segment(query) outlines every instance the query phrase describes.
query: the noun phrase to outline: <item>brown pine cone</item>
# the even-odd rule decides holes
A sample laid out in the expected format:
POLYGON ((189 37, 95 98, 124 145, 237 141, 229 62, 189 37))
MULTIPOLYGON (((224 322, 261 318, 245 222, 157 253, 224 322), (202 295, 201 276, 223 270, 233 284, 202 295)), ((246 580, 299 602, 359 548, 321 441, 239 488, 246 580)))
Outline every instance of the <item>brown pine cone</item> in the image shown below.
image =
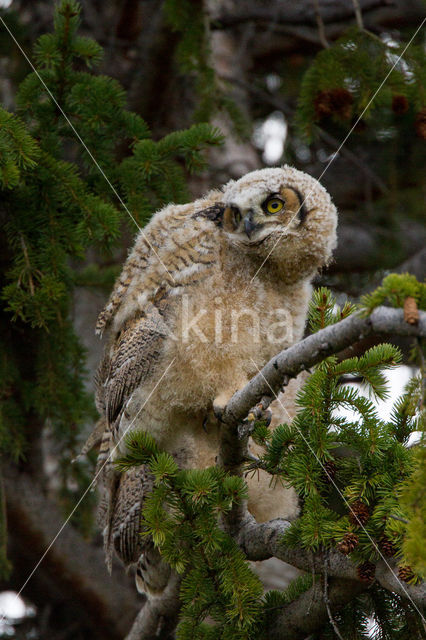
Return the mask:
POLYGON ((396 551, 396 548, 392 541, 385 535, 383 535, 380 540, 380 548, 386 556, 390 557, 395 555, 396 551))
POLYGON ((334 478, 335 477, 337 468, 335 463, 331 460, 329 460, 324 463, 323 468, 325 473, 326 479, 327 482, 331 482, 334 478))
POLYGON ((415 577, 415 575, 413 571, 410 566, 402 566, 398 567, 398 578, 403 581, 408 582, 412 581, 415 577))
POLYGON ((407 296, 404 301, 404 318, 405 322, 410 323, 408 324, 414 325, 418 324, 419 320, 419 310, 415 299, 411 296, 407 296))
POLYGON ((408 111, 409 105, 409 103, 406 97, 402 95, 394 95, 392 99, 392 111, 397 115, 401 115, 408 111))
POLYGON ((357 501, 351 504, 349 508, 350 508, 349 519, 352 524, 356 526, 360 526, 366 524, 370 517, 370 513, 367 505, 360 500, 357 501))
POLYGON ((345 119, 349 119, 352 114, 352 108, 353 98, 351 94, 347 89, 341 88, 336 88, 334 89, 319 91, 314 100, 314 106, 316 114, 320 119, 333 114, 345 119))
POLYGON ((314 107, 316 115, 320 118, 331 115, 332 112, 331 101, 328 91, 320 91, 316 96, 314 100, 314 107))
POLYGON ((376 568, 374 564, 368 561, 367 561, 358 566, 357 571, 358 576, 361 581, 367 584, 371 584, 375 578, 375 568, 376 568))
POLYGON ((423 139, 426 140, 426 108, 424 108, 416 115, 415 120, 415 128, 418 136, 423 139))
POLYGON ((345 534, 344 538, 337 544, 337 549, 342 553, 346 555, 350 554, 357 546, 359 542, 358 538, 355 533, 348 532, 350 533, 345 534))

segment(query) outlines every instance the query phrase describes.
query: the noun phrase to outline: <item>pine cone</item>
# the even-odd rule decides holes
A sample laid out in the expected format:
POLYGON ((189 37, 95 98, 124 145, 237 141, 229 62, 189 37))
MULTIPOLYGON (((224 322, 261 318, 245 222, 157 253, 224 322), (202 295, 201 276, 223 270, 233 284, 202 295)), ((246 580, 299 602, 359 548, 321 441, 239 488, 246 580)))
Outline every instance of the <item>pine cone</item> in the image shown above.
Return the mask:
POLYGON ((415 298, 411 297, 412 296, 407 296, 404 301, 404 318, 405 322, 410 323, 408 324, 414 325, 418 324, 419 318, 419 312, 417 304, 415 298))
POLYGON ((358 566, 357 571, 358 576, 361 581, 367 584, 371 584, 375 578, 375 568, 376 568, 374 564, 368 561, 367 561, 358 566))
POLYGON ((353 131, 360 134, 364 133, 367 129, 367 125, 365 121, 361 119, 358 119, 358 117, 354 117, 351 122, 351 126, 353 131))
POLYGON ((404 582, 408 582, 412 581, 415 577, 415 575, 411 567, 409 566, 400 566, 398 569, 398 578, 404 582))
POLYGON ((326 478, 325 478, 327 482, 331 482, 334 478, 335 477, 337 468, 335 463, 331 460, 324 462, 323 468, 325 473, 326 478))
POLYGON ((352 524, 356 526, 360 526, 366 524, 370 517, 370 513, 367 505, 360 500, 358 500, 351 505, 350 506, 350 510, 349 519, 352 524))
POLYGON ((333 89, 320 91, 314 99, 314 106, 316 114, 320 119, 333 114, 345 119, 350 119, 352 112, 352 108, 353 98, 350 92, 342 88, 337 88, 333 89))
POLYGON ((394 95, 392 99, 392 108, 393 112, 397 115, 401 115, 408 111, 409 106, 409 103, 406 97, 402 95, 394 95))
POLYGON ((344 538, 337 544, 337 549, 342 553, 346 555, 350 554, 357 546, 359 542, 358 538, 355 533, 348 532, 350 533, 345 534, 344 538))
POLYGON ((395 555, 396 551, 397 551, 395 546, 391 540, 385 535, 383 535, 380 540, 380 548, 386 556, 390 557, 395 555))
POLYGON ((415 128, 418 136, 423 139, 426 140, 426 108, 424 108, 416 115, 415 120, 415 128))

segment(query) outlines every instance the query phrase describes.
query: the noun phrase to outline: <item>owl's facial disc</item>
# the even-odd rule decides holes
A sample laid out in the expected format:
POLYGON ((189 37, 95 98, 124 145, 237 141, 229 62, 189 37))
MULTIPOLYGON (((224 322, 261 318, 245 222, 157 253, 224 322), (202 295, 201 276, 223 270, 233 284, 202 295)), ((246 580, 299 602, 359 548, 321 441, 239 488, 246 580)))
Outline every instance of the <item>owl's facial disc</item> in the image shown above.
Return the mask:
POLYGON ((244 198, 244 193, 225 208, 223 219, 223 229, 244 244, 259 244, 275 233, 283 233, 288 229, 300 226, 306 217, 306 212, 303 205, 303 198, 299 192, 292 188, 284 187, 275 193, 263 194, 255 200, 244 198))

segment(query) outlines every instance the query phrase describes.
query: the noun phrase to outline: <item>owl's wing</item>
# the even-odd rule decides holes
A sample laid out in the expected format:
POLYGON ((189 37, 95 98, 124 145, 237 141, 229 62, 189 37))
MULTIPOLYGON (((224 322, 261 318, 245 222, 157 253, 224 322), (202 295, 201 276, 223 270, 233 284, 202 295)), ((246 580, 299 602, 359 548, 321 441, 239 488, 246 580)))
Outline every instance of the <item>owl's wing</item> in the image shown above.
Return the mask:
POLYGON ((133 313, 133 304, 144 306, 148 301, 153 301, 160 291, 167 291, 175 287, 185 286, 188 282, 188 275, 193 278, 194 265, 198 268, 208 267, 217 256, 217 246, 214 231, 222 225, 224 207, 220 200, 223 194, 219 192, 212 192, 203 199, 183 205, 170 205, 154 216, 148 225, 141 231, 116 283, 105 307, 98 316, 96 331, 100 335, 113 324, 117 330, 128 317, 127 312, 133 313), (206 220, 212 224, 206 227, 206 220))
POLYGON ((96 475, 102 478, 102 497, 98 512, 98 521, 103 532, 107 566, 111 571, 113 550, 126 566, 138 562, 137 584, 152 591, 164 589, 170 570, 161 560, 157 551, 150 540, 141 536, 141 516, 144 501, 154 485, 146 466, 135 467, 119 474, 111 461, 117 443, 118 427, 123 410, 133 392, 152 376, 160 362, 164 341, 170 333, 164 319, 167 307, 167 299, 157 305, 150 305, 146 310, 127 321, 114 341, 108 345, 97 374, 96 384, 97 388, 96 398, 98 410, 103 416, 104 429, 97 464, 96 475), (156 566, 159 571, 153 571, 147 566, 156 566))
MULTIPOLYGON (((165 338, 171 334, 158 307, 154 305, 150 305, 146 312, 133 318, 126 323, 112 345, 107 347, 106 352, 99 368, 96 381, 97 391, 96 395, 98 410, 105 415, 107 423, 116 437, 116 428, 119 423, 122 413, 133 392, 152 376, 161 359, 165 338)), ((164 303, 162 309, 162 313, 165 309, 164 303)))
POLYGON ((115 470, 110 458, 111 451, 113 444, 110 430, 106 429, 101 445, 97 466, 97 473, 102 479, 102 497, 98 510, 98 523, 103 533, 105 554, 107 566, 110 572, 112 567, 112 556, 114 550, 126 568, 137 563, 135 579, 137 587, 140 592, 159 593, 166 587, 170 574, 170 567, 162 559, 158 551, 154 546, 150 537, 142 535, 141 519, 144 502, 153 489, 153 478, 145 464, 129 469, 120 474, 115 470))
POLYGON ((153 479, 146 466, 142 465, 123 472, 117 479, 113 507, 109 524, 110 532, 110 541, 118 556, 126 566, 136 563, 148 544, 148 540, 141 535, 141 518, 144 499, 151 493, 153 486, 153 479))

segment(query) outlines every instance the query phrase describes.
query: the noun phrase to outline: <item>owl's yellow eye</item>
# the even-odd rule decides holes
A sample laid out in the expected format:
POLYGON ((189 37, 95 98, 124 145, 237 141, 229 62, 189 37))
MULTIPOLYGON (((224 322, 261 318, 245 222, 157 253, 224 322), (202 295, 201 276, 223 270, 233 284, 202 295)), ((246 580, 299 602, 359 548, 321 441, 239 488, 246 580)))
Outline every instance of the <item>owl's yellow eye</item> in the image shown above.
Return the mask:
POLYGON ((277 213, 282 210, 284 206, 284 202, 279 198, 277 197, 273 197, 266 201, 265 206, 265 212, 270 213, 268 214, 273 214, 277 213))

